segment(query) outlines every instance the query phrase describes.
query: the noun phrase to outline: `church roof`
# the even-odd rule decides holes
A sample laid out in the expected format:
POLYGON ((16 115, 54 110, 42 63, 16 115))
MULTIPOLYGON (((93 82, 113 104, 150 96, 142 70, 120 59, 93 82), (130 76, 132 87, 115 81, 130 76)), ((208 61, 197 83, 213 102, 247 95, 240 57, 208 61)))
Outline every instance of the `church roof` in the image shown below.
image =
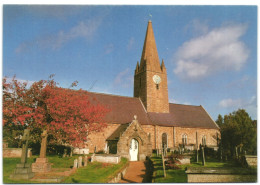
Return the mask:
POLYGON ((123 134, 129 125, 129 123, 125 124, 121 124, 112 134, 113 135, 111 135, 106 139, 109 140, 119 140, 120 135, 123 134))
POLYGON ((108 123, 116 123, 121 124, 130 123, 136 114, 138 122, 142 125, 148 125, 171 126, 184 127, 197 128, 201 128, 218 129, 218 127, 206 111, 202 106, 185 105, 169 103, 170 113, 157 113, 149 112, 147 113, 140 99, 138 98, 113 95, 98 93, 86 92, 90 98, 90 101, 97 102, 111 110, 105 115, 104 121, 108 123))

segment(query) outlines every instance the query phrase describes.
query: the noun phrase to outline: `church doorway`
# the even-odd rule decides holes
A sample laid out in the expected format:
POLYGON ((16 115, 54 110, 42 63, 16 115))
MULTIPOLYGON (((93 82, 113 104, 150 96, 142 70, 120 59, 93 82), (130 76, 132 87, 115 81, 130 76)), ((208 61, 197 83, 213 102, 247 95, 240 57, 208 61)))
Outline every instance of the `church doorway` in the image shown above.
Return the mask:
POLYGON ((130 145, 129 151, 130 157, 130 161, 138 161, 138 147, 139 149, 138 145, 138 141, 136 139, 132 139, 130 145))

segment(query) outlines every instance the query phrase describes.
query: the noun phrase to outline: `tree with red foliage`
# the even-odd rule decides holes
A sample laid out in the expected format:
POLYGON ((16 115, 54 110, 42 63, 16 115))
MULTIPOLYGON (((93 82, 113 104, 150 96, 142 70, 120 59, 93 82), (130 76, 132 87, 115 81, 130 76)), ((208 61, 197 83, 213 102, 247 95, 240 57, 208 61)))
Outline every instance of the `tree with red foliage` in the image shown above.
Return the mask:
MULTIPOLYGON (((39 136, 43 129, 47 129, 48 133, 54 137, 57 143, 65 143, 74 146, 80 146, 86 142, 90 133, 100 131, 107 126, 102 120, 105 115, 108 111, 108 109, 96 102, 94 104, 90 102, 89 98, 86 92, 87 91, 67 89, 58 87, 56 83, 51 77, 49 80, 42 80, 34 83, 27 89, 27 83, 22 83, 13 78, 11 82, 7 82, 6 78, 3 79, 3 122, 4 126, 9 125, 18 125, 34 130, 35 135, 39 136)), ((75 86, 77 82, 74 82, 71 86, 75 86)), ((34 138, 38 141, 37 137, 34 138)))

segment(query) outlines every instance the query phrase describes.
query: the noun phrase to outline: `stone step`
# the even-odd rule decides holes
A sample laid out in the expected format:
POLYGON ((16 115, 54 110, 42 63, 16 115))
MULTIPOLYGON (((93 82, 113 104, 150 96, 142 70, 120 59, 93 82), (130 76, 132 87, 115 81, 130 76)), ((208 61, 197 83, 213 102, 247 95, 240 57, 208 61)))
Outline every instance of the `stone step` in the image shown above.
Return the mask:
POLYGON ((57 176, 59 177, 38 177, 31 179, 31 181, 35 181, 45 183, 59 183, 66 177, 62 176, 57 176))

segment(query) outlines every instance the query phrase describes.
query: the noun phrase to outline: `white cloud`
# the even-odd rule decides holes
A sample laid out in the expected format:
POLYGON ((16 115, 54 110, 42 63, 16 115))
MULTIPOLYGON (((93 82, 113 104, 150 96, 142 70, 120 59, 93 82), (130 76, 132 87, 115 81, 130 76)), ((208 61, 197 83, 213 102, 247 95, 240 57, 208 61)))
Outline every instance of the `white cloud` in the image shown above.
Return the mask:
POLYGON ((92 20, 82 21, 78 23, 78 24, 66 31, 62 30, 55 34, 37 38, 34 40, 29 41, 22 43, 16 48, 15 52, 17 53, 21 53, 25 51, 27 51, 33 48, 47 49, 51 48, 53 50, 59 49, 60 48, 65 44, 77 38, 82 38, 88 40, 92 38, 92 37, 95 33, 100 25, 102 21, 102 18, 97 18, 92 20))
POLYGON ((232 107, 236 107, 241 108, 243 103, 241 99, 237 99, 235 100, 230 98, 228 99, 224 99, 219 102, 219 106, 225 108, 232 107))
POLYGON ((186 24, 188 25, 184 28, 185 32, 192 32, 193 35, 198 35, 205 34, 207 33, 209 28, 208 27, 207 22, 209 21, 202 21, 198 19, 194 19, 188 24, 186 24))
POLYGON ((132 36, 128 42, 127 49, 128 51, 132 49, 135 42, 134 36, 133 38, 132 36))
MULTIPOLYGON (((234 25, 223 26, 219 28, 216 28, 205 34, 199 37, 190 40, 184 43, 178 50, 175 56, 176 60, 176 68, 174 69, 174 73, 179 76, 185 79, 199 79, 224 70, 240 70, 246 62, 249 56, 249 51, 246 46, 240 39, 245 33, 247 29, 247 24, 238 24, 234 25)), ((203 29, 206 30, 206 28, 203 29)))
POLYGON ((179 100, 173 99, 169 99, 170 104, 171 103, 180 104, 187 105, 191 105, 191 103, 189 102, 180 102, 179 100))
POLYGON ((133 83, 134 79, 133 80, 133 76, 130 72, 130 69, 128 68, 124 70, 119 73, 118 74, 115 78, 114 81, 113 86, 120 86, 125 88, 129 88, 133 83))
MULTIPOLYGON (((14 79, 21 83, 27 83, 27 87, 29 87, 36 81, 33 81, 25 80, 16 78, 14 79)), ((6 78, 6 82, 8 83, 12 82, 13 78, 7 77, 6 78)))
POLYGON ((230 108, 234 110, 236 110, 240 108, 245 109, 254 120, 256 118, 257 110, 257 100, 256 96, 251 96, 250 99, 232 99, 230 98, 221 100, 219 103, 220 108, 230 108))

